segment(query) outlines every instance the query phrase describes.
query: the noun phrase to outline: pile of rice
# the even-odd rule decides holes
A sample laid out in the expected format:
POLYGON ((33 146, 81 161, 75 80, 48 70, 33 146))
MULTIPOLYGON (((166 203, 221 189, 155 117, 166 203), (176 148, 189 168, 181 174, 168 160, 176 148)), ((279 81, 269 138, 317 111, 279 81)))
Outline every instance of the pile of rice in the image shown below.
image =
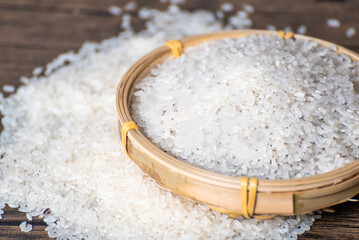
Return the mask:
POLYGON ((359 158, 359 105, 359 96, 354 90, 354 83, 359 83, 359 63, 351 61, 350 56, 343 54, 339 55, 331 48, 324 48, 313 41, 303 40, 283 39, 278 36, 266 36, 262 35, 235 39, 225 39, 208 43, 193 48, 178 58, 169 60, 154 69, 137 87, 132 107, 134 119, 148 137, 160 147, 176 157, 196 166, 219 173, 236 176, 247 175, 253 177, 272 179, 298 178, 327 172, 345 165, 359 158))
MULTIPOLYGON (((46 229, 51 237, 63 239, 292 239, 309 229, 316 216, 306 215, 291 217, 278 217, 265 221, 254 219, 247 220, 242 218, 232 219, 227 216, 211 210, 207 207, 184 199, 160 188, 148 177, 141 172, 134 163, 123 154, 119 140, 115 102, 115 88, 124 73, 132 63, 149 51, 161 45, 167 40, 195 34, 223 29, 225 27, 210 12, 198 11, 191 13, 172 7, 169 11, 163 12, 147 9, 140 12, 141 16, 148 18, 147 29, 137 34, 128 31, 99 44, 87 43, 76 53, 71 52, 60 56, 46 67, 44 76, 22 80, 27 83, 19 88, 16 93, 6 98, 0 95, 0 110, 3 116, 2 121, 4 128, 0 137, 0 209, 7 204, 27 213, 30 222, 22 224, 23 231, 31 231, 31 216, 41 216, 48 225, 46 229)), ((343 125, 349 120, 343 118, 343 125)))

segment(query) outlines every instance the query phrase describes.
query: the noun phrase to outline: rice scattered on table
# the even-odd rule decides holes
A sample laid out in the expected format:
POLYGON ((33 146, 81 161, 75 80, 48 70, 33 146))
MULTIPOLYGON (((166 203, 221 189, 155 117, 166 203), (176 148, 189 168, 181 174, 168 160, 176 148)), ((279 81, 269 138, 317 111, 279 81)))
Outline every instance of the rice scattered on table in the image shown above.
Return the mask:
MULTIPOLYGON (((49 225, 45 228, 50 237, 62 239, 234 239, 284 239, 293 238, 309 229, 317 215, 305 215, 289 217, 277 217, 270 220, 244 219, 240 217, 235 219, 211 210, 205 206, 193 203, 160 188, 148 177, 141 172, 136 165, 123 154, 117 130, 117 115, 115 105, 115 88, 122 76, 132 63, 145 54, 170 39, 177 39, 183 36, 215 31, 233 27, 251 27, 251 20, 244 16, 237 17, 229 26, 223 26, 211 13, 204 11, 186 12, 172 6, 168 12, 146 9, 140 11, 147 19, 147 30, 134 34, 128 23, 126 32, 97 44, 93 43, 85 43, 77 53, 71 52, 62 55, 47 65, 42 74, 29 79, 22 78, 23 86, 19 87, 16 93, 6 98, 0 94, 0 110, 3 116, 2 121, 4 128, 0 136, 0 208, 5 207, 5 203, 12 207, 19 207, 20 211, 28 213, 28 218, 39 216, 49 225)), ((31 223, 22 223, 22 230, 30 231, 31 223)))

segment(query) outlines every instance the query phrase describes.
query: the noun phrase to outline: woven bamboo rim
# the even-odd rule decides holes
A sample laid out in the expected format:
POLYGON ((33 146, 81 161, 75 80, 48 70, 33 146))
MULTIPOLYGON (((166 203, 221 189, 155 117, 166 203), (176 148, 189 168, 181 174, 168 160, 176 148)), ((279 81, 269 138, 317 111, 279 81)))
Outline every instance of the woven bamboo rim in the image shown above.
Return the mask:
MULTIPOLYGON (((243 214, 243 206, 241 188, 242 179, 238 177, 227 176, 207 171, 181 161, 167 154, 153 144, 143 135, 139 129, 134 129, 127 132, 127 141, 125 147, 130 158, 146 173, 150 176, 161 186, 190 200, 210 206, 214 209, 237 216, 243 214)), ((293 215, 307 213, 343 202, 359 193, 359 160, 327 173, 299 179, 273 180, 258 180, 253 211, 255 216, 264 217, 272 215, 293 215)), ((167 46, 163 46, 154 50, 137 61, 126 73, 117 87, 116 102, 118 114, 120 134, 124 123, 133 121, 130 112, 131 98, 135 90, 135 85, 150 73, 151 69, 163 62, 171 56, 171 49, 167 46)), ((184 53, 188 47, 201 44, 206 41, 217 40, 223 38, 232 38, 245 37, 251 35, 278 35, 295 39, 305 39, 316 42, 325 47, 334 46, 338 54, 346 54, 354 61, 359 61, 359 55, 350 50, 330 42, 307 36, 296 34, 285 35, 281 32, 261 30, 232 30, 192 36, 181 39, 184 53)))

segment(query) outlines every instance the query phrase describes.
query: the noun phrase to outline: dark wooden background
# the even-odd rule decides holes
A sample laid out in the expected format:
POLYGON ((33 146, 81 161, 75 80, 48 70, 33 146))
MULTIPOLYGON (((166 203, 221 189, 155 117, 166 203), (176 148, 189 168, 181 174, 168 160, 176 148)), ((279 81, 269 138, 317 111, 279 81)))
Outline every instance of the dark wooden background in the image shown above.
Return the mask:
MULTIPOLYGON (((112 5, 123 6, 129 1, 113 0, 0 0, 0 87, 5 84, 19 85, 19 77, 24 76, 30 76, 33 69, 38 66, 42 66, 61 53, 79 48, 85 40, 96 41, 116 35, 120 30, 121 18, 108 14, 108 7, 112 5)), ((308 28, 308 35, 325 39, 344 46, 359 53, 359 0, 271 0, 238 0, 233 2, 237 10, 241 9, 243 3, 248 3, 254 6, 257 11, 250 17, 254 22, 254 28, 263 29, 268 24, 273 24, 279 28, 283 28, 288 25, 295 29, 301 24, 305 24, 308 28), (326 25, 327 18, 338 18, 343 25, 339 28, 331 28, 326 25), (346 38, 345 33, 346 29, 351 26, 355 27, 358 32, 353 38, 346 38)), ((351 203, 347 202, 334 207, 337 213, 324 213, 322 218, 316 221, 311 230, 299 237, 299 239, 359 239, 359 203, 351 203)), ((7 207, 0 223, 0 239, 49 239, 44 229, 46 224, 35 218, 33 222, 33 231, 26 233, 20 232, 19 224, 23 221, 27 220, 24 214, 7 207)), ((189 2, 183 7, 191 10, 201 8, 212 10, 217 9, 224 0, 186 0, 189 2)), ((159 3, 159 0, 137 0, 140 6, 150 6, 163 9, 168 5, 159 3)), ((143 28, 143 22, 135 17, 133 21, 136 30, 143 28)))

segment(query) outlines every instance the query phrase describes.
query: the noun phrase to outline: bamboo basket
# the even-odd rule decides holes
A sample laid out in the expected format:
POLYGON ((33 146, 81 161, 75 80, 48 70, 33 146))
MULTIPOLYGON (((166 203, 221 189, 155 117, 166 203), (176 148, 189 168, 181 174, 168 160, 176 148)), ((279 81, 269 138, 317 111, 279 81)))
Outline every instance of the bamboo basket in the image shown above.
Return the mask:
MULTIPOLYGON (((143 135, 139 129, 134 129, 124 133, 122 128, 124 123, 132 121, 130 112, 131 98, 135 90, 135 85, 150 73, 151 69, 160 64, 170 57, 172 52, 168 46, 163 46, 154 50, 137 61, 127 72, 117 87, 116 100, 119 122, 120 133, 125 134, 123 143, 129 157, 146 173, 150 176, 161 186, 190 200, 207 205, 214 209, 234 217, 241 215, 248 217, 254 217, 264 218, 276 215, 293 215, 307 213, 343 202, 359 193, 359 160, 343 167, 327 173, 299 179, 273 180, 258 180, 257 186, 252 186, 252 180, 248 186, 248 180, 242 178, 223 175, 207 171, 196 167, 179 160, 167 154, 152 143, 143 135)), ((223 38, 236 38, 262 34, 269 35, 278 35, 277 31, 255 30, 233 30, 187 37, 180 40, 184 53, 188 47, 201 44, 206 41, 217 40, 223 38)), ((316 42, 325 47, 334 46, 338 54, 347 54, 354 62, 359 60, 358 54, 345 48, 323 40, 298 34, 291 34, 290 37, 294 39, 305 39, 316 42)), ((279 34, 285 38, 283 32, 279 34)))

